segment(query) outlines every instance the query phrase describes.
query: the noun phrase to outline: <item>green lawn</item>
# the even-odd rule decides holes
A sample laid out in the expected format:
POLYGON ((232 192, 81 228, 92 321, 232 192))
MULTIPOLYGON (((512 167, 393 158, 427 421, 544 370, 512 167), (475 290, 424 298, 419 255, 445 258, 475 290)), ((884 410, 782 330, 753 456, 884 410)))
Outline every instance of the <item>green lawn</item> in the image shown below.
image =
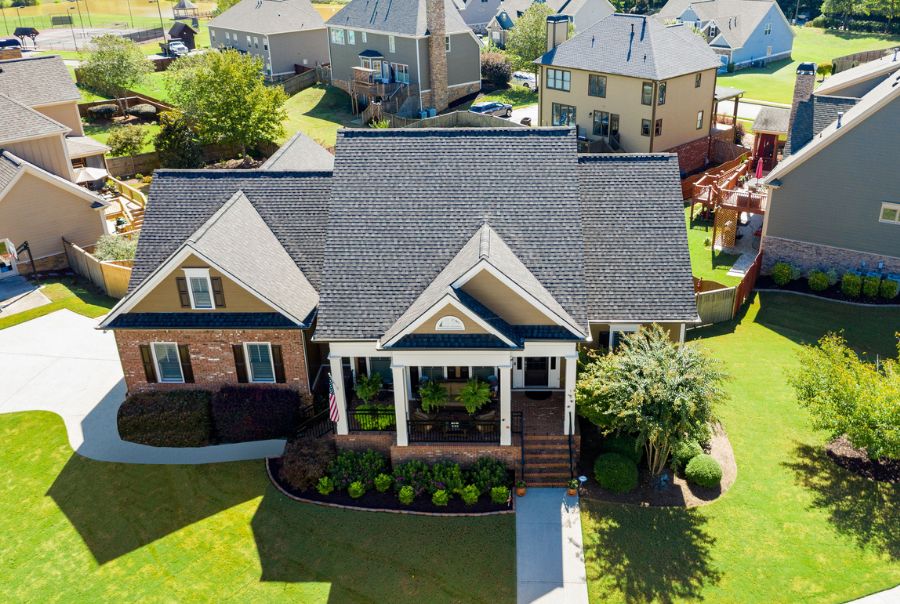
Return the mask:
POLYGON ((818 64, 829 63, 834 58, 861 51, 894 46, 900 43, 900 36, 892 36, 843 32, 809 27, 795 28, 796 36, 794 41, 791 61, 780 61, 761 69, 745 69, 732 74, 723 74, 718 76, 719 85, 739 88, 745 90, 745 98, 772 102, 789 104, 792 98, 796 69, 800 62, 814 61, 818 64))
POLYGON ((762 292, 739 321, 696 331, 691 335, 723 362, 732 377, 727 386, 731 398, 717 409, 734 448, 738 468, 737 483, 718 501, 698 509, 646 508, 591 502, 583 514, 589 589, 593 602, 632 602, 704 600, 710 602, 841 602, 900 584, 900 494, 896 485, 867 482, 837 467, 822 453, 825 436, 810 429, 807 412, 799 407, 784 377, 795 365, 798 343, 815 341, 828 330, 841 330, 852 345, 872 355, 897 355, 893 333, 900 324, 900 311, 861 308, 784 294, 762 292))
POLYGON ((476 99, 476 102, 486 102, 493 101, 511 104, 514 108, 518 108, 527 106, 537 104, 538 100, 538 94, 532 91, 527 87, 519 85, 513 85, 507 89, 497 90, 480 97, 476 99))
POLYGON ((107 313, 117 301, 98 292, 93 286, 86 285, 82 279, 75 285, 70 277, 63 279, 48 279, 42 280, 42 292, 51 300, 49 304, 16 314, 0 317, 0 329, 7 328, 62 309, 67 309, 82 315, 93 318, 101 316, 107 313))
POLYGON ((737 285, 741 281, 741 277, 728 276, 727 273, 739 257, 738 255, 721 252, 713 252, 711 246, 706 245, 707 240, 712 241, 713 228, 712 221, 703 220, 698 217, 700 208, 698 204, 693 224, 690 220, 690 207, 685 208, 685 220, 688 232, 688 241, 693 275, 698 278, 714 281, 727 286, 737 285))
MULTIPOLYGON (((101 123, 97 123, 85 122, 83 126, 86 135, 104 144, 108 144, 108 139, 111 132, 120 126, 111 124, 107 122, 101 123)), ((155 150, 154 139, 161 129, 158 123, 144 123, 139 125, 144 128, 146 135, 145 141, 141 153, 147 153, 155 150)))
POLYGON ((122 600, 150 602, 364 602, 515 602, 515 517, 509 516, 455 519, 344 511, 293 502, 276 491, 269 483, 261 461, 189 466, 150 466, 94 462, 71 453, 62 422, 54 414, 34 412, 0 416, 0 482, 5 496, 0 499, 0 525, 4 538, 0 578, 6 602, 97 602, 122 600))
POLYGON ((166 72, 153 72, 148 75, 143 83, 134 87, 134 91, 139 93, 170 104, 169 94, 166 88, 166 72))
POLYGON ((284 123, 285 133, 279 143, 283 143, 297 132, 302 131, 325 147, 334 147, 337 130, 344 126, 350 126, 354 117, 351 113, 349 96, 338 88, 317 85, 306 89, 292 96, 286 103, 287 118, 284 123))

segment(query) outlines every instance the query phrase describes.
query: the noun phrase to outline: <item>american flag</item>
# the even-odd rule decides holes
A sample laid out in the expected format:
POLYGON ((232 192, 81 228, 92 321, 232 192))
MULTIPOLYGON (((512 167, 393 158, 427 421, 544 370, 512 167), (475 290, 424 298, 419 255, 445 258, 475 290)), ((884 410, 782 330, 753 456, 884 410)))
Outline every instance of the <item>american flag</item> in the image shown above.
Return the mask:
POLYGON ((329 402, 330 420, 333 422, 339 422, 339 411, 336 398, 333 379, 329 373, 329 402))

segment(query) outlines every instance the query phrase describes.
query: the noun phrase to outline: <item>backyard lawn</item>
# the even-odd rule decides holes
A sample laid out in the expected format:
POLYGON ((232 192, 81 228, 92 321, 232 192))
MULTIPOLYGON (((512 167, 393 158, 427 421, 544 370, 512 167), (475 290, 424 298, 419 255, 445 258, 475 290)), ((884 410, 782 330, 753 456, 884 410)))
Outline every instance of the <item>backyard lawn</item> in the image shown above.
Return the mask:
POLYGON ((42 279, 42 292, 51 302, 45 305, 26 311, 7 316, 0 317, 0 329, 7 328, 62 309, 67 309, 79 314, 93 318, 101 316, 107 313, 117 301, 98 292, 91 286, 86 286, 83 280, 74 285, 72 278, 42 279))
MULTIPOLYGON (((84 122, 83 126, 86 135, 104 144, 108 144, 108 139, 111 132, 121 126, 107 122, 99 123, 84 122)), ((161 129, 158 123, 141 123, 140 126, 144 128, 146 136, 141 153, 153 152, 155 149, 154 139, 161 129)))
MULTIPOLYGON (((692 270, 694 276, 706 280, 714 281, 726 286, 733 286, 739 284, 742 277, 728 276, 727 273, 739 257, 738 255, 712 251, 711 247, 706 245, 707 240, 712 241, 713 227, 712 221, 702 220, 696 214, 692 225, 690 218, 690 207, 686 207, 685 212, 685 220, 688 232, 688 239, 692 270)), ((699 214, 699 205, 696 213, 699 214)))
POLYGON ((518 108, 537 104, 538 100, 538 94, 525 86, 517 85, 512 85, 508 88, 494 91, 486 94, 476 99, 476 102, 486 102, 493 101, 511 104, 514 108, 518 108))
POLYGON ((737 482, 719 501, 697 509, 647 508, 591 502, 582 513, 590 593, 592 602, 665 602, 703 599, 709 602, 841 602, 900 584, 900 492, 895 485, 865 481, 837 467, 823 453, 824 436, 810 429, 806 412, 799 407, 784 377, 797 363, 795 355, 800 342, 813 342, 829 330, 842 330, 851 344, 870 355, 897 355, 893 333, 900 328, 900 310, 861 309, 837 303, 775 293, 759 293, 741 320, 698 330, 690 334, 724 363, 732 378, 727 386, 731 398, 717 409, 734 448, 738 467, 737 482))
POLYGON ((288 116, 284 123, 285 133, 279 143, 283 143, 297 132, 302 131, 325 147, 335 147, 337 129, 349 125, 354 118, 350 111, 350 97, 338 88, 317 85, 297 93, 286 102, 285 106, 288 116))
POLYGON ((46 412, 0 415, 0 484, 7 496, 0 498, 0 525, 4 538, 0 578, 6 601, 19 602, 183 601, 330 602, 515 602, 515 522, 513 516, 451 519, 335 510, 290 501, 270 486, 261 461, 189 466, 152 466, 95 462, 72 454, 60 418, 46 412))
POLYGON ((809 27, 795 28, 796 35, 793 46, 792 61, 778 61, 765 68, 741 70, 733 74, 722 74, 717 77, 719 85, 739 88, 745 90, 745 99, 750 99, 789 104, 792 98, 796 69, 799 63, 811 61, 821 64, 828 62, 837 57, 862 51, 890 47, 900 44, 900 36, 850 33, 809 27))

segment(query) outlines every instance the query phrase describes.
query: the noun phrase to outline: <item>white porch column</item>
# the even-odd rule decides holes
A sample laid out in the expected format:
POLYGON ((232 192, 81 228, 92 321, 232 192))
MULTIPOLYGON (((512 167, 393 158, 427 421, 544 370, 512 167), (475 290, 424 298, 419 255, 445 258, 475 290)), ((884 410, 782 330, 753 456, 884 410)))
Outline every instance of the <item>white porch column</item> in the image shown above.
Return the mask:
POLYGON ((408 446, 408 426, 407 422, 408 408, 406 367, 401 365, 392 365, 393 383, 396 426, 396 444, 399 446, 408 446))
POLYGON ((331 374, 335 397, 339 416, 336 425, 336 434, 341 435, 347 435, 349 432, 349 427, 347 413, 346 395, 344 390, 344 381, 342 361, 342 357, 333 355, 329 355, 331 374))
POLYGON ((511 419, 511 378, 512 364, 498 367, 500 374, 500 446, 508 446, 512 444, 511 419))
POLYGON ((575 420, 575 391, 577 364, 578 357, 577 354, 564 356, 566 363, 565 390, 565 406, 563 434, 567 435, 574 432, 575 420))

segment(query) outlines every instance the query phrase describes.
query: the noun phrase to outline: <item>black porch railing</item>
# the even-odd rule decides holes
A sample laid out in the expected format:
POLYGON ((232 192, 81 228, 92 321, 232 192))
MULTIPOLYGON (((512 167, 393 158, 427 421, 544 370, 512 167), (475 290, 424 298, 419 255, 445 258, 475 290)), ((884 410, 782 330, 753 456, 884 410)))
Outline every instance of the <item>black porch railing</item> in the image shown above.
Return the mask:
POLYGON ((330 432, 334 429, 334 423, 330 420, 329 411, 326 409, 307 417, 302 421, 297 431, 298 436, 302 436, 314 438, 318 438, 330 432))
POLYGON ((358 408, 348 411, 348 425, 350 431, 393 431, 396 427, 396 416, 393 408, 358 408))
POLYGON ((408 442, 443 442, 466 443, 485 443, 500 444, 500 420, 445 419, 437 419, 435 420, 408 420, 408 442))

